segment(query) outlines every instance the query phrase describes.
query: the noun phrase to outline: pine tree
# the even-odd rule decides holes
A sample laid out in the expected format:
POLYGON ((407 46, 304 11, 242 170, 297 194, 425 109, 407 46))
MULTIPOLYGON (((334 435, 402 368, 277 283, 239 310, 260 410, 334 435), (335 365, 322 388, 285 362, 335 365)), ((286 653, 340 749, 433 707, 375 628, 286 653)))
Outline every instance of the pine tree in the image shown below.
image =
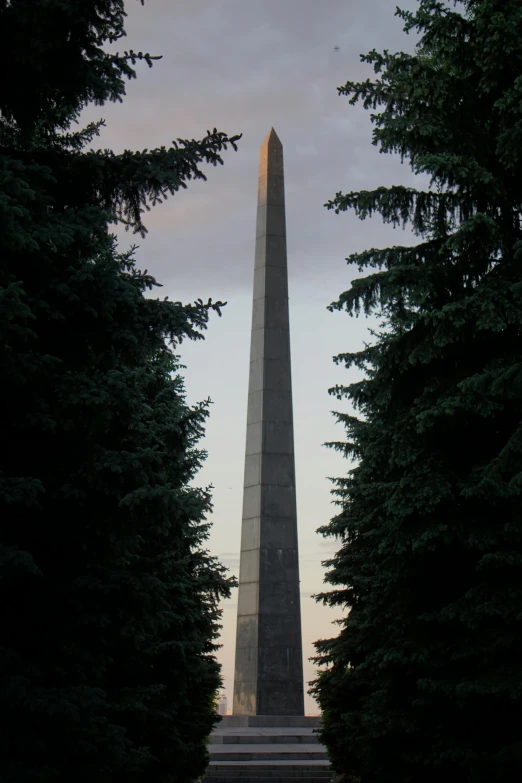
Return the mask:
POLYGON ((212 700, 222 681, 215 654, 220 623, 219 602, 235 583, 207 549, 211 492, 191 486, 206 454, 199 446, 210 401, 191 407, 187 403, 176 349, 183 339, 202 339, 211 310, 221 314, 222 303, 201 300, 189 305, 151 297, 156 280, 136 267, 135 248, 121 254, 109 226, 119 221, 143 236, 143 211, 196 178, 205 178, 200 166, 222 164, 221 152, 238 141, 214 130, 200 141, 177 140, 170 148, 122 153, 88 149, 103 123, 73 128, 86 104, 120 100, 138 59, 153 64, 149 54, 109 54, 105 45, 124 37, 123 0, 0 0, 0 225, 0 393, 3 413, 0 465, 0 598, 3 614, 0 635, 0 779, 6 783, 112 783, 192 781, 204 772, 207 762, 206 739, 217 719, 212 700))
POLYGON ((517 0, 470 0, 453 4, 420 0, 417 12, 397 11, 409 33, 414 28, 422 35, 414 55, 371 52, 361 59, 375 66, 376 79, 347 84, 338 91, 373 111, 373 142, 384 153, 399 153, 417 174, 430 175, 428 189, 398 186, 337 195, 326 206, 338 213, 352 208, 361 220, 375 213, 394 226, 412 226, 417 244, 370 250, 347 258, 362 273, 329 309, 377 315, 381 325, 363 351, 338 355, 335 362, 364 370, 363 380, 330 392, 353 403, 354 415, 336 414, 348 432, 346 442, 328 444, 355 461, 347 476, 335 480, 334 494, 340 511, 320 532, 339 540, 339 549, 329 562, 326 581, 333 587, 317 599, 343 610, 339 635, 316 643, 320 673, 313 687, 323 710, 322 734, 337 772, 362 783, 432 783, 450 779, 473 783, 517 780, 522 770, 521 711, 522 683, 522 251, 522 4, 517 0))

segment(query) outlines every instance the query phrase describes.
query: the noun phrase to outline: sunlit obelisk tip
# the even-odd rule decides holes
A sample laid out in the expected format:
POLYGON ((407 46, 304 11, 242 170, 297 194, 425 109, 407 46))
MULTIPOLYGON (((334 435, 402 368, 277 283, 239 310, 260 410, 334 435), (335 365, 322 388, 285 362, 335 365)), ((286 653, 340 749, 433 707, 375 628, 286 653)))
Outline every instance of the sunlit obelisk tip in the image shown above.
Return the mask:
POLYGON ((252 324, 239 587, 233 711, 234 715, 304 716, 304 697, 299 583, 289 322, 283 156, 282 143, 272 127, 260 148, 252 324))
POLYGON ((277 142, 280 146, 282 146, 281 142, 274 128, 272 126, 263 143, 263 144, 267 144, 271 141, 277 142))

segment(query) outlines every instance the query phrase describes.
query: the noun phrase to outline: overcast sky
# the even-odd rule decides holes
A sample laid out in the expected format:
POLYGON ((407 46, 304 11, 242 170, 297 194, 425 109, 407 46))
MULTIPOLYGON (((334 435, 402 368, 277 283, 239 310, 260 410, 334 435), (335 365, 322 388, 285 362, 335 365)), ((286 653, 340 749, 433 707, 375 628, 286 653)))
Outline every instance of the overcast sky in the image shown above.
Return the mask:
MULTIPOLYGON (((345 437, 329 411, 349 408, 328 395, 328 388, 354 379, 355 373, 333 365, 334 354, 360 349, 368 334, 368 321, 325 310, 358 274, 344 260, 349 254, 366 248, 414 242, 411 234, 382 225, 379 218, 360 222, 351 214, 336 215, 322 206, 340 190, 346 192, 415 181, 407 165, 372 146, 370 114, 336 93, 347 80, 363 80, 374 73, 358 56, 371 50, 412 51, 416 40, 404 34, 392 0, 148 0, 144 7, 136 0, 126 0, 128 37, 118 47, 164 56, 152 69, 138 64, 138 79, 129 83, 125 103, 87 109, 85 119, 105 118, 107 125, 96 145, 119 151, 169 145, 174 138, 201 138, 214 127, 231 135, 243 133, 238 150, 224 153, 225 166, 205 169, 209 181, 195 183, 145 216, 149 235, 138 243, 137 261, 164 285, 160 295, 184 301, 210 297, 228 302, 221 319, 213 315, 205 340, 181 346, 189 402, 211 398, 213 402, 204 445, 209 456, 197 483, 214 486, 213 530, 209 546, 234 573, 238 575, 246 419, 259 146, 273 125, 284 146, 297 494, 305 680, 314 677, 312 641, 337 633, 331 622, 339 614, 316 604, 310 596, 323 588, 324 570, 320 564, 336 547, 314 532, 335 514, 327 477, 345 475, 350 465, 322 443, 345 437)), ((224 604, 221 659, 230 708, 232 700, 237 595, 224 604)), ((307 695, 306 712, 318 712, 314 701, 307 695)), ((415 9, 416 0, 402 0, 401 7, 415 9)), ((122 248, 130 243, 130 236, 121 231, 122 248)))

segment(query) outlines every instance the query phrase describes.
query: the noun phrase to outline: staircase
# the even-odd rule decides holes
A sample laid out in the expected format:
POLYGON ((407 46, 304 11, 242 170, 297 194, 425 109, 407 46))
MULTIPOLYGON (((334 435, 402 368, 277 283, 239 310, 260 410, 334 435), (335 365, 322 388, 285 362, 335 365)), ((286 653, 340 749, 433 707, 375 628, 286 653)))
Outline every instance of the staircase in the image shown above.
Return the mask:
POLYGON ((320 744, 314 730, 319 727, 320 717, 238 716, 226 716, 210 736, 210 761, 203 783, 292 783, 297 779, 303 783, 331 783, 332 774, 325 747, 320 744))

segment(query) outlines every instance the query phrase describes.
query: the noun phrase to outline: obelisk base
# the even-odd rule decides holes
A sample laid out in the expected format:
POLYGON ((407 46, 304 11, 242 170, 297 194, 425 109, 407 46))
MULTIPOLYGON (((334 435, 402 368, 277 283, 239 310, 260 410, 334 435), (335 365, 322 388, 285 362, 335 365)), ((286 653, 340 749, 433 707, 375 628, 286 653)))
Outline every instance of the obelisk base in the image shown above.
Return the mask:
POLYGON ((320 724, 320 716, 273 716, 249 715, 228 715, 223 717, 218 727, 228 728, 243 727, 268 727, 273 728, 296 727, 310 727, 317 728, 320 724))
POLYGON ((211 734, 209 748, 210 760, 203 783, 276 783, 281 780, 290 783, 331 783, 332 771, 325 747, 320 743, 316 730, 320 724, 320 716, 291 716, 232 715, 224 717, 211 734))

